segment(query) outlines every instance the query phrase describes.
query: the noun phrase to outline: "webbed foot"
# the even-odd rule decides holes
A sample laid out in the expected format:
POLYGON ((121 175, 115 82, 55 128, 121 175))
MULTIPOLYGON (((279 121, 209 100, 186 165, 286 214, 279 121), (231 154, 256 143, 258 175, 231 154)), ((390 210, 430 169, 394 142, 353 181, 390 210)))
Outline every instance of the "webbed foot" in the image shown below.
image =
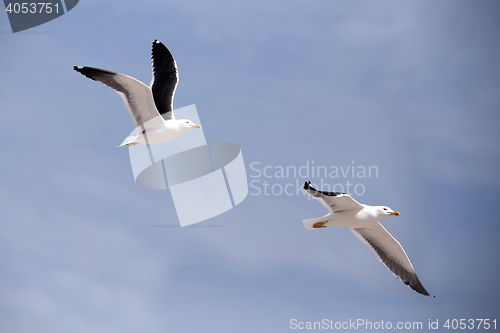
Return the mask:
POLYGON ((327 223, 327 221, 323 222, 318 222, 314 224, 313 223, 313 228, 327 228, 325 227, 327 226, 323 225, 327 223))

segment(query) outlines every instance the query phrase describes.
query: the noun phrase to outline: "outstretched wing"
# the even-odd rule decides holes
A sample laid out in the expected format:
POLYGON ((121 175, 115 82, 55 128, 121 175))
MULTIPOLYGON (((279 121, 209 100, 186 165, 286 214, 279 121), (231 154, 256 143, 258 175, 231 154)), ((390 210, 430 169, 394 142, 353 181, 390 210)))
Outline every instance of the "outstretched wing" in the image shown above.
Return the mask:
POLYGON ((377 260, 381 262, 397 277, 414 290, 422 295, 431 296, 422 285, 410 261, 401 245, 379 222, 371 228, 349 228, 354 235, 363 243, 368 247, 377 260))
POLYGON ((305 182, 304 186, 304 190, 310 195, 319 201, 331 212, 336 212, 348 210, 358 210, 363 208, 363 205, 360 204, 349 195, 344 193, 338 192, 329 192, 319 191, 312 187, 310 182, 305 182))
POLYGON ((97 81, 113 89, 120 95, 135 125, 136 129, 140 127, 144 123, 148 122, 149 127, 155 127, 157 121, 151 119, 160 119, 159 114, 155 106, 150 88, 143 83, 129 76, 109 71, 96 68, 79 66, 73 66, 74 70, 93 80, 97 81))
POLYGON ((173 100, 175 91, 178 81, 178 73, 176 63, 173 57, 167 48, 160 41, 154 40, 152 47, 152 61, 153 79, 151 87, 155 104, 158 111, 163 117, 165 120, 174 119, 173 112, 173 100))

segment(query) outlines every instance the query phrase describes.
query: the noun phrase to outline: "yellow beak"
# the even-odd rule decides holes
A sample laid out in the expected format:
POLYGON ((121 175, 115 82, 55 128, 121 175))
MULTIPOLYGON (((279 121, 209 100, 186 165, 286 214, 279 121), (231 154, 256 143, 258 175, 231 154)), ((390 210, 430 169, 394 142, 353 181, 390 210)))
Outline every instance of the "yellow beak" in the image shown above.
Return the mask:
POLYGON ((196 128, 201 129, 201 126, 196 124, 190 126, 193 128, 196 128))
POLYGON ((401 214, 399 212, 395 211, 394 211, 390 213, 390 215, 394 215, 398 216, 401 214))

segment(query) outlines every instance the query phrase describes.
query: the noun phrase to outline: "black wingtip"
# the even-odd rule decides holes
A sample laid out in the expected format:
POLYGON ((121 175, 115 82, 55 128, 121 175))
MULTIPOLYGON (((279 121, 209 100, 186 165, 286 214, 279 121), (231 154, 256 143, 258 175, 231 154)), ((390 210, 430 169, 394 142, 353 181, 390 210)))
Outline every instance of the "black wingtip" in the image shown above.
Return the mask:
POLYGON ((152 59, 158 61, 165 61, 173 62, 174 60, 173 56, 165 45, 159 41, 155 39, 155 40, 152 44, 152 48, 151 53, 152 59))
POLYGON ((416 274, 414 276, 414 280, 408 281, 404 281, 409 287, 418 293, 425 296, 432 297, 437 297, 435 296, 430 294, 424 287, 416 274))
POLYGON ((304 190, 313 189, 313 190, 315 189, 311 186, 311 182, 309 181, 305 181, 304 186, 303 185, 304 190))
POLYGON ((73 69, 86 77, 99 82, 103 83, 100 79, 104 77, 108 77, 117 75, 117 73, 97 68, 92 67, 80 66, 73 66, 73 69))
POLYGON ((81 74, 86 76, 87 75, 86 70, 87 69, 91 67, 79 66, 73 66, 73 69, 81 74))

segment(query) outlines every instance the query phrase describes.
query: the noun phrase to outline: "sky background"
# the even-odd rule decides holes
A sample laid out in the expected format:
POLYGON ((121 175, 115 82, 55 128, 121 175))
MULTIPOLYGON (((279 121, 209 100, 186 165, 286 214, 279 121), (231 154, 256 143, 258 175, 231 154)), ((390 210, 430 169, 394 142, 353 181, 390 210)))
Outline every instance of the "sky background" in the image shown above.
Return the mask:
POLYGON ((203 1, 112 1, 82 0, 72 11, 49 23, 12 35, 6 13, 0 15, 0 108, 3 136, 0 187, 0 329, 1 333, 208 332, 290 332, 290 320, 339 322, 362 319, 378 322, 422 322, 477 318, 500 320, 499 218, 497 212, 500 196, 500 3, 496 1, 203 1), (379 177, 363 178, 354 177, 324 178, 324 183, 363 184, 366 193, 354 198, 365 204, 390 206, 402 216, 383 219, 383 225, 402 244, 426 289, 437 298, 420 296, 397 279, 346 228, 303 229, 302 220, 327 214, 322 205, 303 194, 257 195, 253 187, 245 201, 232 210, 190 228, 176 228, 178 221, 169 191, 141 189, 134 183, 127 148, 116 148, 134 127, 120 98, 112 90, 71 70, 74 65, 91 66, 127 74, 148 84, 151 80, 150 49, 153 39, 163 41, 177 61, 180 78, 174 101, 175 109, 195 103, 208 141, 235 142, 241 147, 249 179, 275 185, 275 193, 288 184, 322 181, 316 177, 266 178, 251 168, 296 166, 377 166, 379 177))

